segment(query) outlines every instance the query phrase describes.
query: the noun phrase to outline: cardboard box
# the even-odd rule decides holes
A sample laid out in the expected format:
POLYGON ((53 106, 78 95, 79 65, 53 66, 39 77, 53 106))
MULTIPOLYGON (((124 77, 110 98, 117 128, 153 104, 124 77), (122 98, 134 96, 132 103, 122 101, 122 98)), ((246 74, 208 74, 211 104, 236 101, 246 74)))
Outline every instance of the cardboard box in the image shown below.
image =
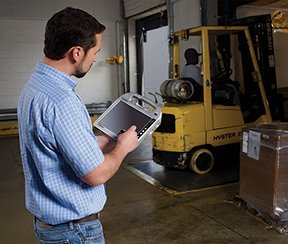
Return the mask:
POLYGON ((239 195, 247 204, 265 217, 278 221, 288 221, 288 123, 272 123, 270 124, 266 124, 254 125, 244 128, 242 132, 242 136, 240 158, 240 190, 239 195))

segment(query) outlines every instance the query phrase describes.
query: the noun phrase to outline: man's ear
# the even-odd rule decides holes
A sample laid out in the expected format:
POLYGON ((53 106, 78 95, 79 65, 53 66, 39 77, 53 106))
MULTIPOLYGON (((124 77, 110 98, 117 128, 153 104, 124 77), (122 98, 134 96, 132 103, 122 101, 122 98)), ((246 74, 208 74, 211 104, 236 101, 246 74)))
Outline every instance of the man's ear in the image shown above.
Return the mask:
POLYGON ((82 60, 84 56, 84 52, 83 48, 79 46, 74 46, 76 47, 72 47, 69 52, 70 54, 70 58, 71 58, 73 62, 78 62, 82 60))

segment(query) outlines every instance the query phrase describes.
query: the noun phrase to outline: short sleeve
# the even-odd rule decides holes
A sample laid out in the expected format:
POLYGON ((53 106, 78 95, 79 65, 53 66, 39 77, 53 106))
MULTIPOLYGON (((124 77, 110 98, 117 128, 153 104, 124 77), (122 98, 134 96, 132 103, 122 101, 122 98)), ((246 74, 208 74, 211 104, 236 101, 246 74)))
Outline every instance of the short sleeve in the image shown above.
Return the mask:
POLYGON ((104 160, 104 156, 97 142, 97 139, 93 132, 89 115, 82 101, 76 96, 71 96, 66 98, 54 108, 53 131, 55 139, 60 155, 72 168, 78 177, 81 177, 90 172, 101 164, 104 160))

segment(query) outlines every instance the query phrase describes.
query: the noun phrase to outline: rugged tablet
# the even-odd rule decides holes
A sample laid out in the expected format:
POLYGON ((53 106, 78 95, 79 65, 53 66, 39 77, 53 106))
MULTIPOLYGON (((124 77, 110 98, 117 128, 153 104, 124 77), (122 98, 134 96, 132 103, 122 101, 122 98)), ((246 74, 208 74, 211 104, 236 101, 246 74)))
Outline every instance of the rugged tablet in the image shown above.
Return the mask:
POLYGON ((160 125, 162 113, 161 112, 160 106, 159 106, 148 99, 138 94, 134 93, 126 93, 118 98, 94 123, 95 127, 115 140, 117 140, 119 134, 128 129, 131 125, 136 125, 137 129, 138 138, 139 144, 144 140, 145 136, 150 134, 160 125))

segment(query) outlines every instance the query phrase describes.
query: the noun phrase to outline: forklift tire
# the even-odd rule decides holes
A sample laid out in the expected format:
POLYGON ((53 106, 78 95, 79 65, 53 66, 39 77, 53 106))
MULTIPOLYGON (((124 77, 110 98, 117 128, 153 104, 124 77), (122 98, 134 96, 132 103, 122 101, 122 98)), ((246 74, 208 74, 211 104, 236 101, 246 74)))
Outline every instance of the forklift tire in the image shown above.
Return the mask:
POLYGON ((213 153, 209 150, 205 148, 200 148, 193 152, 191 156, 190 162, 188 162, 189 166, 190 169, 196 173, 201 175, 210 172, 214 165, 214 158, 213 153))

